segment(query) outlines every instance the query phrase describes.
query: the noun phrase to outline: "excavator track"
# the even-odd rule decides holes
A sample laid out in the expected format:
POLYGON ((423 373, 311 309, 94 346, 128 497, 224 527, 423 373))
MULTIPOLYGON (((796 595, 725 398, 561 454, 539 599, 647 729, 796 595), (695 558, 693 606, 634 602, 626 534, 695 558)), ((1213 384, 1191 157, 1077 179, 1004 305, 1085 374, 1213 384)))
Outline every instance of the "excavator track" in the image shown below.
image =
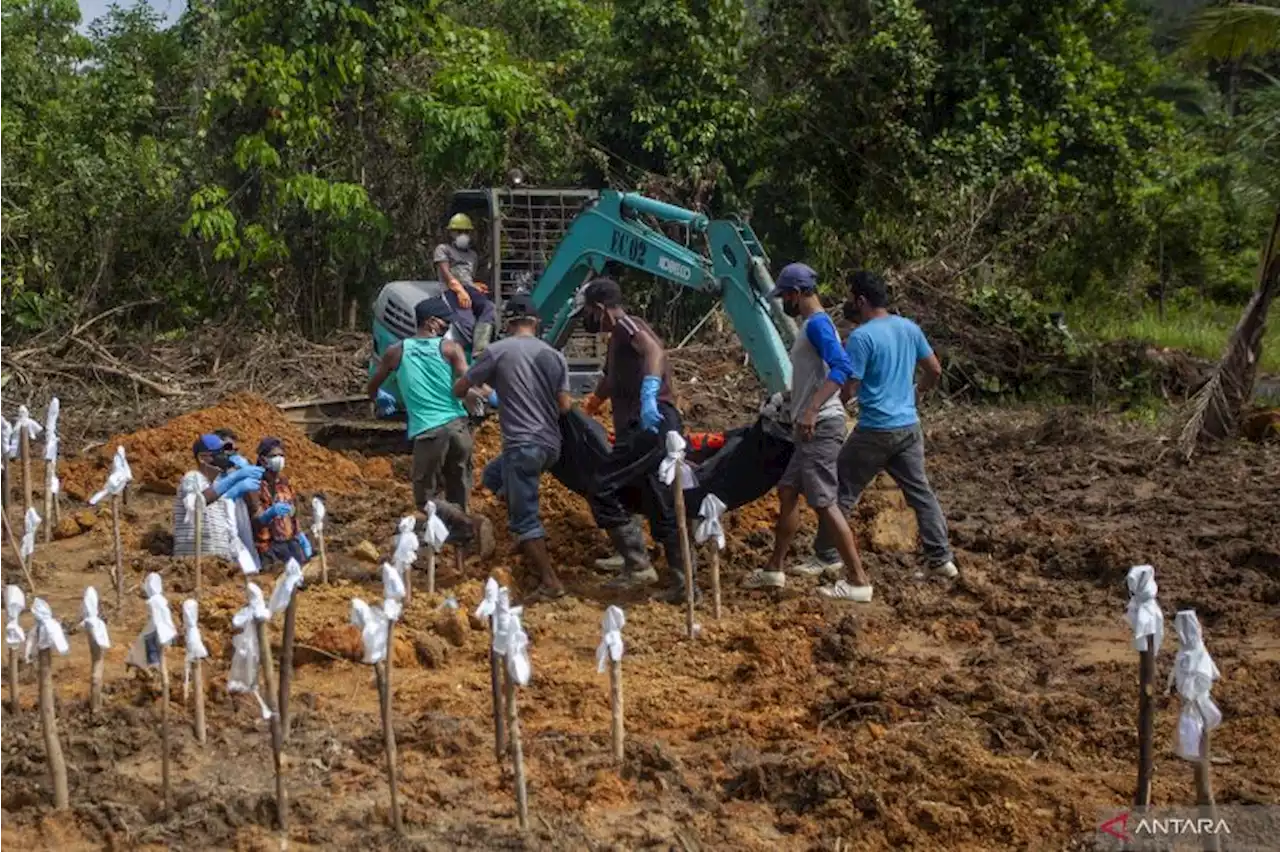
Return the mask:
POLYGON ((354 450, 369 455, 406 454, 413 450, 406 436, 404 415, 386 419, 371 418, 369 400, 363 395, 288 403, 278 406, 287 418, 304 430, 310 439, 316 443, 334 450, 354 450))

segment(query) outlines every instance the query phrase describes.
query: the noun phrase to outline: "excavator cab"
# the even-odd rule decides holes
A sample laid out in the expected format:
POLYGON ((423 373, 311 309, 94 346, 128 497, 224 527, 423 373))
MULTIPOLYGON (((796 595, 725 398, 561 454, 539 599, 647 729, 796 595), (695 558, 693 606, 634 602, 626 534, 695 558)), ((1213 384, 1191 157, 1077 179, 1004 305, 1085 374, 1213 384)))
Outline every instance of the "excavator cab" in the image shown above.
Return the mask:
MULTIPOLYGON (((474 278, 487 284, 498 313, 500 336, 502 306, 506 297, 520 289, 531 291, 574 218, 599 195, 596 190, 516 187, 467 189, 456 191, 436 230, 426 241, 431 248, 446 238, 446 223, 455 213, 464 213, 473 220, 473 246, 480 260, 474 278)), ((382 288, 373 306, 373 356, 369 368, 371 375, 385 349, 415 333, 413 310, 419 300, 442 294, 445 285, 436 280, 435 269, 424 269, 423 280, 390 282, 382 288)), ((564 349, 577 394, 590 390, 603 355, 603 342, 595 335, 578 332, 564 349)), ((400 399, 393 376, 382 387, 400 399)))

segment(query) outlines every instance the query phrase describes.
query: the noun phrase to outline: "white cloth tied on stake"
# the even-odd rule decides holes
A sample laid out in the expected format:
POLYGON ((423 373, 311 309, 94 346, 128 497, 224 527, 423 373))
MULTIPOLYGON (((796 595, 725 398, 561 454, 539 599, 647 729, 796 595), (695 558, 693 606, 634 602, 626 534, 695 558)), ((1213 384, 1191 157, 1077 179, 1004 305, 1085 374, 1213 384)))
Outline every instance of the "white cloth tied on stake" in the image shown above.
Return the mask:
POLYGON ((133 478, 132 472, 127 460, 124 446, 118 446, 115 455, 113 456, 111 470, 103 489, 95 493, 89 500, 89 505, 95 505, 107 496, 115 496, 121 494, 133 478))
MULTIPOLYGON (((260 569, 253 555, 245 545, 240 536, 237 534, 232 537, 231 545, 236 554, 236 561, 243 575, 249 576, 258 574, 260 569)), ((237 513, 232 502, 223 500, 229 508, 233 529, 238 527, 237 513)))
POLYGON ((1213 682, 1220 678, 1220 672, 1204 645, 1201 628, 1194 610, 1181 610, 1175 615, 1175 629, 1180 645, 1169 681, 1175 685, 1183 704, 1179 718, 1177 753, 1186 760, 1200 760, 1203 756, 1201 749, 1203 732, 1217 728, 1224 717, 1210 695, 1213 682))
POLYGON ((499 584, 495 578, 489 577, 485 583, 483 599, 477 607, 474 614, 478 618, 489 618, 494 616, 499 598, 499 584))
POLYGON ((277 580, 272 592, 268 607, 271 613, 279 613, 285 611, 297 589, 303 585, 304 579, 302 568, 296 560, 291 558, 288 561, 282 574, 277 580))
POLYGON ((185 494, 183 498, 184 514, 184 523, 189 524, 194 524, 197 511, 203 513, 206 505, 206 501, 202 492, 193 490, 185 494))
POLYGON ((99 648, 105 649, 110 647, 109 637, 106 625, 99 613, 99 597, 95 587, 91 586, 85 589, 82 601, 82 618, 81 625, 99 648))
POLYGON ((14 458, 16 454, 12 451, 14 431, 14 426, 6 419, 0 416, 0 452, 3 452, 6 458, 14 458))
POLYGON ((24 517, 24 532, 19 548, 21 557, 24 561, 29 560, 34 552, 35 546, 36 533, 42 521, 41 517, 33 506, 28 509, 24 517))
POLYGON ((150 572, 144 580, 144 590, 147 596, 146 601, 149 617, 144 633, 154 632, 160 645, 167 647, 176 638, 177 633, 168 602, 163 592, 162 578, 157 572, 150 572))
POLYGON ((495 614, 495 627, 493 635, 493 650, 505 659, 509 676, 520 686, 528 685, 531 674, 531 664, 528 654, 528 638, 521 622, 523 607, 511 607, 509 603, 509 591, 503 587, 499 591, 495 614))
POLYGON ((265 602, 262 589, 250 581, 247 585, 247 604, 232 617, 232 625, 240 631, 233 638, 233 656, 227 683, 228 693, 250 693, 258 700, 263 720, 271 719, 271 710, 262 698, 258 687, 260 651, 255 623, 269 621, 271 613, 265 602))
POLYGON ((439 552, 449 536, 449 530, 437 513, 437 507, 434 501, 428 501, 424 507, 427 517, 424 527, 424 537, 426 542, 434 551, 439 552))
POLYGON ((666 454, 659 466, 659 477, 663 484, 670 486, 674 481, 675 473, 677 464, 681 466, 683 476, 682 481, 683 491, 697 486, 697 480, 692 468, 684 461, 687 444, 677 431, 667 431, 665 439, 666 454))
MULTIPOLYGON (((51 399, 47 409, 44 430, 45 434, 44 459, 49 462, 56 461, 58 456, 59 440, 57 433, 57 424, 60 412, 60 400, 56 396, 51 399)), ((56 487, 53 493, 57 493, 56 487)))
POLYGON ((19 618, 26 606, 25 595, 17 585, 8 585, 5 589, 5 609, 6 613, 5 636, 5 645, 10 648, 20 648, 26 640, 25 632, 19 623, 19 618))
POLYGON ((363 653, 362 662, 369 664, 377 664, 387 657, 387 632, 388 620, 384 612, 378 608, 369 605, 361 599, 356 598, 351 601, 350 623, 360 630, 363 653))
POLYGON ((311 528, 312 533, 317 536, 323 535, 326 512, 326 507, 321 497, 315 496, 312 500, 313 522, 311 528))
POLYGON ((414 516, 410 515, 401 519, 398 524, 398 532, 395 538, 394 553, 391 561, 402 571, 406 571, 410 569, 417 558, 420 542, 414 529, 416 520, 414 516))
POLYGON ((699 545, 709 540, 715 540, 717 549, 723 550, 726 543, 725 535, 720 518, 722 514, 727 508, 726 504, 714 494, 707 494, 703 499, 699 509, 699 515, 700 519, 695 528, 695 540, 699 545))
POLYGON ((29 441, 37 438, 42 430, 41 425, 31 418, 28 407, 23 405, 18 408, 18 415, 11 428, 9 450, 10 458, 16 458, 20 455, 21 439, 24 430, 27 434, 29 441))
POLYGON ((27 638, 25 660, 30 661, 34 650, 55 650, 58 654, 66 655, 70 649, 61 624, 54 616, 48 604, 42 598, 36 597, 30 607, 36 623, 31 633, 27 638))
POLYGON ((403 612, 402 602, 407 592, 400 571, 396 566, 384 562, 382 566, 382 574, 384 594, 383 612, 389 621, 397 621, 403 612))
POLYGON ((621 630, 625 623, 625 615, 619 607, 612 605, 606 609, 602 621, 602 640, 596 652, 598 672, 603 674, 609 661, 621 661, 624 651, 624 645, 621 630))
POLYGON ((189 598, 182 603, 182 610, 184 629, 185 661, 184 666, 184 690, 188 687, 190 680, 190 673, 195 662, 209 657, 209 653, 203 641, 202 636, 198 623, 198 602, 194 599, 189 598))
POLYGON ((1154 568, 1148 564, 1131 568, 1127 576, 1127 583, 1131 595, 1126 612, 1126 617, 1134 632, 1133 648, 1140 651, 1147 649, 1146 637, 1151 636, 1151 650, 1154 654, 1159 652, 1164 632, 1164 622, 1163 615, 1156 601, 1158 588, 1154 578, 1154 568))

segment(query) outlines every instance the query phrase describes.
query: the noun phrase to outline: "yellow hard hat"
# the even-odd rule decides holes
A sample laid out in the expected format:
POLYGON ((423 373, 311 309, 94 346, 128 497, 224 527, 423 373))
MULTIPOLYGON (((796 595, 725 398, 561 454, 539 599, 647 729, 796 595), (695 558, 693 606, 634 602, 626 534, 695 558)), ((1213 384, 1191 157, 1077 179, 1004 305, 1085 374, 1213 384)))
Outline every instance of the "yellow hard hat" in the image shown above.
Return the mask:
POLYGON ((456 213, 448 220, 448 230, 455 231, 469 231, 473 229, 473 225, 471 219, 465 213, 456 213))

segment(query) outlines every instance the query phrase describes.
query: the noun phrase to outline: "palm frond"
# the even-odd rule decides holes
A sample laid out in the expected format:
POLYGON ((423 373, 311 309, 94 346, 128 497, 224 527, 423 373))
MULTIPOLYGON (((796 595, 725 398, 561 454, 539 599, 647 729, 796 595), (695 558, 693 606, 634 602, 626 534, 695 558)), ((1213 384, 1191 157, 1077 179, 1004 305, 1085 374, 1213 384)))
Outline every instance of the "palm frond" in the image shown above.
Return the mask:
POLYGON ((1189 28, 1187 48, 1190 54, 1200 59, 1231 60, 1252 56, 1263 56, 1280 51, 1280 6, 1270 3, 1250 3, 1234 2, 1227 5, 1203 9, 1194 18, 1189 28))

